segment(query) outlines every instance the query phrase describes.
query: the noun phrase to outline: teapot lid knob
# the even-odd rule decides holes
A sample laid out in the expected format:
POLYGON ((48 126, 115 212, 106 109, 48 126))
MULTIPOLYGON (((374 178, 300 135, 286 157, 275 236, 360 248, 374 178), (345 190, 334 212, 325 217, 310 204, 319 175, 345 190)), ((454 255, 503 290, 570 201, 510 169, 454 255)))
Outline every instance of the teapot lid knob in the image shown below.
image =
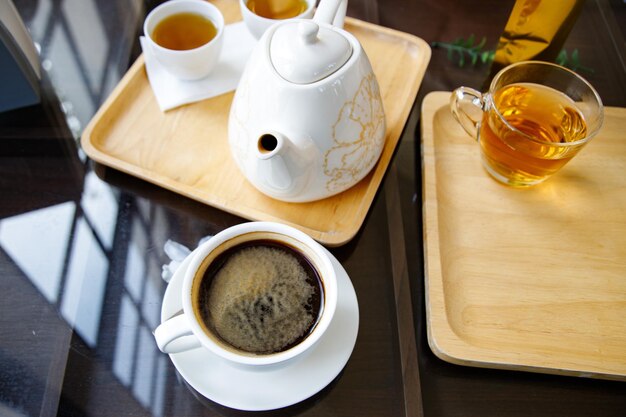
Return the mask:
POLYGON ((296 84, 309 84, 324 79, 342 67, 350 58, 353 52, 351 43, 338 29, 326 24, 320 24, 311 20, 295 20, 279 25, 271 37, 269 51, 271 63, 280 76, 287 81, 296 84))
POLYGON ((299 35, 303 42, 307 44, 312 44, 318 40, 319 25, 312 21, 301 21, 298 26, 299 35))

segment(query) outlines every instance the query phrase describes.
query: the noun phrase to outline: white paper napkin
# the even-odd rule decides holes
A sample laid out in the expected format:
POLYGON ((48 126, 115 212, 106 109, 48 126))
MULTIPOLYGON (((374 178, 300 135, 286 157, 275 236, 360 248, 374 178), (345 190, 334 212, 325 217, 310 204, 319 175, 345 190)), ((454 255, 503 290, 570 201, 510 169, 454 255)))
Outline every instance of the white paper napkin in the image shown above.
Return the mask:
MULTIPOLYGON (((170 260, 169 263, 162 265, 162 279, 169 283, 172 277, 185 258, 191 254, 192 250, 185 246, 177 242, 171 240, 167 240, 164 246, 164 251, 170 260)), ((208 235, 200 239, 196 248, 209 239, 214 235, 208 235)))
POLYGON ((166 111, 182 105, 195 102, 217 96, 236 89, 246 63, 257 40, 251 35, 243 21, 225 26, 223 44, 220 59, 213 71, 206 77, 200 80, 188 81, 180 80, 167 72, 151 54, 144 36, 140 37, 140 41, 143 52, 148 78, 158 103, 162 111, 166 111))

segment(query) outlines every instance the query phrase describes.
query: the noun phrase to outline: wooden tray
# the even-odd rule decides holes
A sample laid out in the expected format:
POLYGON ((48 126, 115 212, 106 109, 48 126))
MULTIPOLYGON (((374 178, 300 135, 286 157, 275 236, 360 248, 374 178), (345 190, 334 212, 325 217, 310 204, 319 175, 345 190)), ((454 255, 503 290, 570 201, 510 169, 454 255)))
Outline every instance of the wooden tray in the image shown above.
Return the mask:
POLYGON ((436 355, 445 360, 457 364, 625 380, 626 376, 626 144, 623 133, 626 129, 626 109, 605 107, 605 124, 598 136, 568 165, 547 182, 530 189, 520 190, 506 187, 491 179, 480 165, 478 144, 454 121, 448 107, 449 91, 428 94, 422 105, 422 122, 426 295, 429 344, 436 355))
MULTIPOLYGON (((426 42, 414 36, 353 19, 347 18, 345 27, 360 40, 371 61, 380 85, 387 122, 386 144, 379 162, 366 178, 350 189, 333 197, 310 203, 285 203, 270 198, 259 192, 247 182, 231 158, 227 136, 227 120, 233 92, 163 113, 159 109, 146 76, 143 55, 136 61, 85 129, 81 139, 83 149, 94 160, 186 196, 250 220, 278 221, 299 228, 324 244, 334 246, 346 243, 357 233, 364 220, 395 149, 413 104, 430 58, 430 48, 426 42)), ((215 1, 229 23, 241 20, 238 3, 234 1, 215 1)))

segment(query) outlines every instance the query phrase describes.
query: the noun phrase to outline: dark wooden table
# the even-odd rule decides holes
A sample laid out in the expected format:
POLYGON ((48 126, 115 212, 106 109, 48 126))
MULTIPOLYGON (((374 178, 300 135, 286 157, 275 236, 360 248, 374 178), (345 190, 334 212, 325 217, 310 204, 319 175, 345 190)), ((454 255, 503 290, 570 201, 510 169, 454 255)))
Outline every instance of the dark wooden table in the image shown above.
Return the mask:
MULTIPOLYGON (((36 106, 0 113, 0 416, 225 416, 249 414, 229 409, 201 398, 181 380, 168 357, 157 351, 151 333, 157 324, 165 283, 161 278, 161 266, 169 261, 162 248, 168 239, 193 247, 200 238, 245 220, 196 202, 88 160, 77 143, 83 128, 139 53, 138 40, 144 15, 156 3, 137 0, 14 0, 40 49, 44 71, 42 103, 36 106)), ((359 234, 347 245, 332 250, 352 279, 360 304, 360 331, 353 355, 341 374, 324 390, 300 404, 261 414, 295 416, 626 416, 626 383, 464 367, 443 362, 431 353, 426 340, 422 255, 419 105, 427 92, 452 89, 460 85, 481 87, 489 68, 484 65, 459 67, 436 48, 391 166, 359 234)), ((495 47, 514 1, 486 0, 351 0, 348 15, 417 35, 430 43, 475 35, 495 47)), ((606 105, 626 106, 625 4, 619 0, 588 0, 564 47, 579 50, 581 62, 594 71, 584 75, 596 86, 606 105)))

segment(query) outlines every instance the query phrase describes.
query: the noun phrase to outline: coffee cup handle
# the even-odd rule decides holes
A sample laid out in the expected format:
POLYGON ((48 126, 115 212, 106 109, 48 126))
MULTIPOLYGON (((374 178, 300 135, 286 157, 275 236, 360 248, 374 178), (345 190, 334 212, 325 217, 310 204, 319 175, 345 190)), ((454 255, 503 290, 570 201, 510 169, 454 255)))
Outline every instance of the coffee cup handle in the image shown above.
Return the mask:
POLYGON ((181 314, 167 320, 162 323, 155 329, 154 334, 158 347, 162 352, 170 354, 183 352, 202 346, 197 337, 193 334, 187 318, 185 314, 181 314))
POLYGON ((480 120, 485 109, 483 95, 478 91, 469 87, 460 87, 454 90, 450 98, 450 110, 455 118, 467 133, 475 139, 478 139, 478 131, 480 120), (476 113, 471 114, 470 112, 476 113))

